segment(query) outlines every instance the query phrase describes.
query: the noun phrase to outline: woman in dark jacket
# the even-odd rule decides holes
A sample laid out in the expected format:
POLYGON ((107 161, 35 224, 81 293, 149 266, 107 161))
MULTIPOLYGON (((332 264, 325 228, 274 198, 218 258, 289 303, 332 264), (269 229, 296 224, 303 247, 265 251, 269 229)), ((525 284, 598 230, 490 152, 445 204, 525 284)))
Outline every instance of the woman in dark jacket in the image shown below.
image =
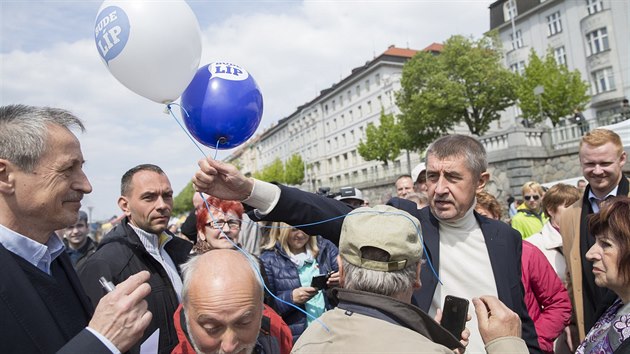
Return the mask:
POLYGON ((269 290, 283 301, 276 300, 276 307, 279 313, 292 330, 294 343, 312 320, 318 317, 331 307, 324 291, 311 286, 312 276, 331 274, 326 284, 329 287, 337 286, 339 281, 337 260, 338 250, 333 243, 319 236, 310 236, 301 231, 283 223, 274 223, 271 230, 269 243, 262 246, 261 258, 268 278, 269 290), (312 316, 307 316, 289 304, 292 304, 301 308, 312 316))

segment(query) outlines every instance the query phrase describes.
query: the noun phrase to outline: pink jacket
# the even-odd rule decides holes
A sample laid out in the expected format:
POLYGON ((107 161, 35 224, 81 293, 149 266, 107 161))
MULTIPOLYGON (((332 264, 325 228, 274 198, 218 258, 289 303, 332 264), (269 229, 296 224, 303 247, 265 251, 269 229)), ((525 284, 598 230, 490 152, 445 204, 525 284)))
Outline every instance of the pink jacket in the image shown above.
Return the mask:
POLYGON ((547 353, 553 353, 553 342, 561 333, 570 320, 572 308, 568 293, 553 268, 544 255, 538 248, 527 241, 523 241, 522 252, 522 280, 525 290, 525 302, 530 316, 534 322, 540 348, 547 353))

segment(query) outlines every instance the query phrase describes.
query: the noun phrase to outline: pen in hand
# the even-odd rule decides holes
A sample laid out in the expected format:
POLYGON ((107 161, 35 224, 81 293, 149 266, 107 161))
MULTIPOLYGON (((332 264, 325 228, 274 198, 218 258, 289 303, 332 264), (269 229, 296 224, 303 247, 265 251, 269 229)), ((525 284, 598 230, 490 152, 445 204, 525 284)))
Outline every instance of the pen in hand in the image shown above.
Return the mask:
POLYGON ((115 286, 112 282, 108 280, 104 277, 100 277, 99 280, 99 281, 103 288, 107 293, 109 293, 115 290, 115 286))

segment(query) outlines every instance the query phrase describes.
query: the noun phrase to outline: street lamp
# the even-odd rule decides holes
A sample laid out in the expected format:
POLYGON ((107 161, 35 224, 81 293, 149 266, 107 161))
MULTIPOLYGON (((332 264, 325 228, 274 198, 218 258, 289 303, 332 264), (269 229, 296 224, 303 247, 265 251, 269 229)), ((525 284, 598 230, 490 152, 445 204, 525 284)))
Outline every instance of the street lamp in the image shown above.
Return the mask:
POLYGON ((544 92, 544 87, 541 85, 539 85, 535 87, 533 91, 534 95, 536 95, 538 99, 539 108, 540 116, 540 120, 542 124, 543 118, 543 112, 542 108, 541 97, 544 92))

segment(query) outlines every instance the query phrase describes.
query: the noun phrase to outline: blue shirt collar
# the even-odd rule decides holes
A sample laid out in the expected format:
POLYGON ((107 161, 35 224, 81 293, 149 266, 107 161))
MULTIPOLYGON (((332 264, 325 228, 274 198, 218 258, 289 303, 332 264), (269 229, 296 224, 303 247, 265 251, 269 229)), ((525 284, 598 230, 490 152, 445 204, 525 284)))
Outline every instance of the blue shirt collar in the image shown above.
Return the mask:
POLYGON ((617 194, 617 190, 618 192, 619 185, 617 185, 614 189, 609 192, 603 199, 600 199, 594 195, 591 189, 589 187, 588 199, 591 205, 591 207, 594 213, 599 213, 599 207, 598 202, 601 201, 605 200, 610 197, 615 197, 617 194))
POLYGON ((0 224, 0 243, 9 251, 19 256, 47 274, 51 274, 50 269, 51 263, 63 252, 65 247, 62 241, 52 232, 46 244, 42 244, 16 232, 0 224))

